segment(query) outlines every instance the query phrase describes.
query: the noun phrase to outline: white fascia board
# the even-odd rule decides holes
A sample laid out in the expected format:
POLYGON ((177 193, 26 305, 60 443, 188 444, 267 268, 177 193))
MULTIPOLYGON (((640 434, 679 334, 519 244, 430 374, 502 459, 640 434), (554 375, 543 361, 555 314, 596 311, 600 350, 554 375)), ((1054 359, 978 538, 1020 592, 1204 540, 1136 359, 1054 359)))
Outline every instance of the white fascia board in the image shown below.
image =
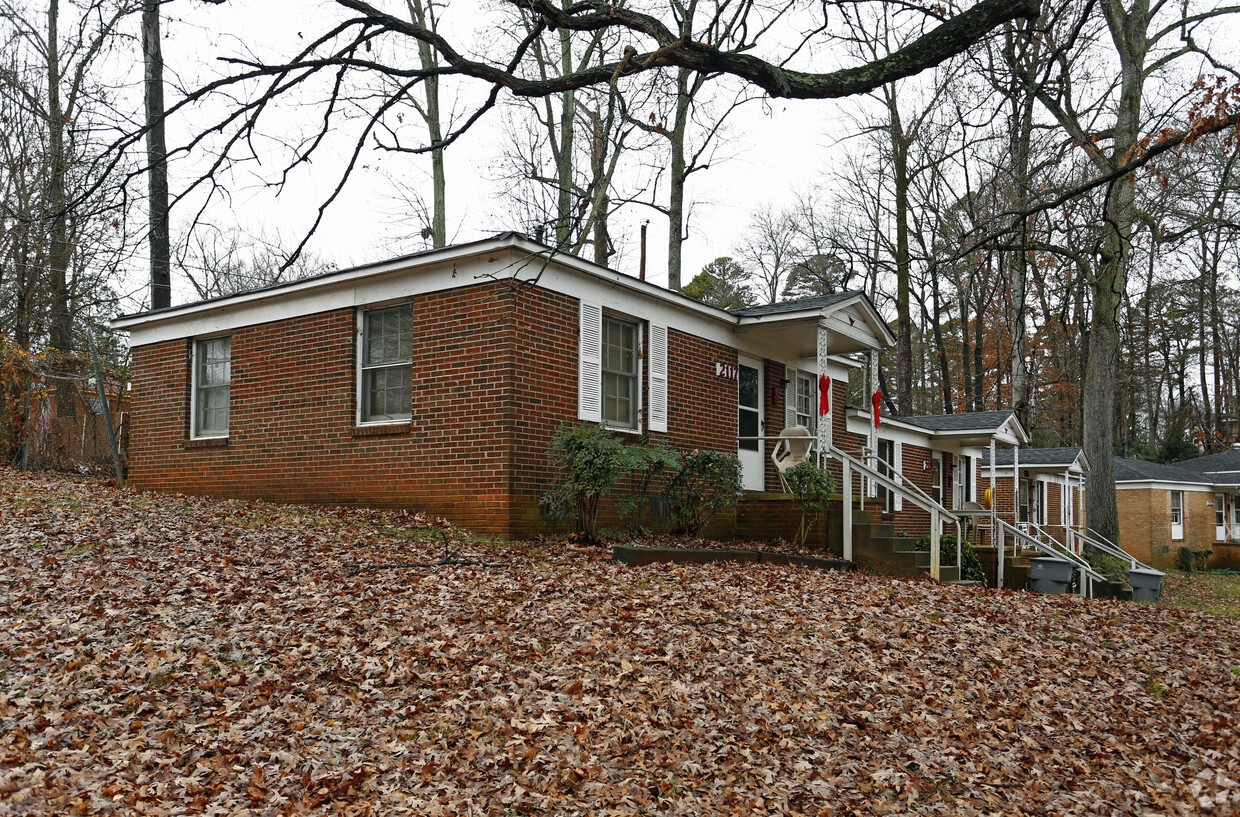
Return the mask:
POLYGON ((1117 481, 1116 490, 1158 490, 1196 492, 1214 492, 1214 486, 1207 483, 1185 482, 1169 482, 1151 479, 1145 480, 1117 481))
POLYGON ((403 299, 422 294, 472 286, 491 280, 522 281, 575 297, 595 300, 608 308, 660 322, 735 347, 732 331, 737 319, 726 311, 705 305, 681 295, 561 253, 547 259, 548 248, 512 234, 434 252, 382 262, 309 279, 153 313, 124 316, 113 321, 112 327, 130 332, 132 346, 230 331, 238 328, 345 308, 353 308, 403 299))
POLYGON ((823 319, 822 324, 831 331, 868 345, 875 349, 881 349, 892 344, 886 343, 885 333, 876 330, 875 322, 863 313, 861 322, 849 323, 846 316, 841 318, 841 310, 837 308, 831 312, 823 319))
MULTIPOLYGON (((878 438, 891 440, 905 444, 914 445, 928 450, 932 449, 931 440, 924 429, 883 419, 878 430, 878 438)), ((863 437, 867 436, 872 423, 871 413, 849 409, 846 419, 846 425, 848 432, 863 437)))

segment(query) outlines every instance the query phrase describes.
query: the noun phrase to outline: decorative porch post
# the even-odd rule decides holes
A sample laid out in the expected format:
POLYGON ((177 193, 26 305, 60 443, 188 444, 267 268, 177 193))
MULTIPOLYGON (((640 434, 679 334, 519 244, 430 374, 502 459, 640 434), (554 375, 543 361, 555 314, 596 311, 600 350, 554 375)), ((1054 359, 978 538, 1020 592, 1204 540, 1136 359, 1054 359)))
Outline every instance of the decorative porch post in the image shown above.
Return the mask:
POLYGON ((1019 494, 1020 488, 1019 465, 1019 445, 1013 447, 1013 464, 1014 508, 1014 518, 1013 523, 1014 527, 1018 527, 1020 522, 1019 517, 1019 494))
MULTIPOLYGON (((868 353, 869 363, 869 394, 873 395, 878 392, 879 384, 878 370, 879 364, 879 354, 877 350, 872 350, 868 353)), ((871 421, 868 433, 868 441, 869 455, 866 462, 872 469, 877 470, 877 456, 878 434, 877 424, 871 421)), ((872 480, 868 480, 869 490, 862 493, 866 496, 877 497, 877 484, 872 480)))
MULTIPOLYGON (((833 418, 836 408, 832 393, 827 396, 829 412, 825 417, 820 416, 817 429, 818 462, 820 466, 824 466, 828 456, 827 452, 833 441, 833 418)), ((817 329, 817 367, 820 383, 824 382, 820 379, 827 374, 829 349, 829 340, 828 331, 824 324, 820 322, 817 329)), ((820 403, 823 398, 820 394, 820 403)))

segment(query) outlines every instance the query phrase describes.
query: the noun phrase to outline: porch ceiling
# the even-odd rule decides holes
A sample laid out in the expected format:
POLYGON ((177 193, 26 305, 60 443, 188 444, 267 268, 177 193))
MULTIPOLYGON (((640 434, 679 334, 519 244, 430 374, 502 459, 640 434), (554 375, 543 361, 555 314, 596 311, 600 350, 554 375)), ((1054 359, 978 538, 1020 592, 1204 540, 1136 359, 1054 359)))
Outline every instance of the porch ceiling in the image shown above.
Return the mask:
POLYGON ((779 352, 776 359, 815 358, 817 354, 818 329, 827 331, 829 352, 833 355, 844 355, 886 348, 894 343, 894 336, 866 301, 859 299, 854 302, 823 308, 794 312, 742 316, 735 330, 736 334, 745 336, 748 343, 779 352))

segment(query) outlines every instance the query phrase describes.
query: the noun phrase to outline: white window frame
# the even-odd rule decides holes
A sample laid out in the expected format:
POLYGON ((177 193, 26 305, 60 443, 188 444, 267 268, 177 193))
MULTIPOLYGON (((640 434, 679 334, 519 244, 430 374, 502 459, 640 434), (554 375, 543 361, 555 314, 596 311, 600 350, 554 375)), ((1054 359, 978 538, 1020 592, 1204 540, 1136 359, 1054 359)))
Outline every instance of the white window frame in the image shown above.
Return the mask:
POLYGON ((367 419, 365 415, 367 392, 366 386, 367 372, 407 365, 412 373, 412 325, 408 360, 372 366, 365 366, 366 339, 365 335, 368 316, 380 312, 402 308, 411 312, 412 306, 407 302, 393 303, 363 307, 357 310, 356 363, 355 374, 356 402, 355 421, 358 426, 374 426, 407 424, 411 421, 412 393, 412 375, 409 399, 409 413, 403 416, 389 415, 382 419, 367 419))
POLYGON ((659 324, 634 315, 605 309, 599 304, 581 300, 579 306, 577 418, 581 421, 598 424, 621 433, 640 434, 646 430, 664 433, 668 431, 670 415, 669 384, 670 333, 667 324, 659 324), (631 324, 636 328, 636 384, 634 406, 635 426, 631 427, 606 422, 603 417, 603 324, 606 319, 631 324))
POLYGON ((644 325, 642 321, 615 314, 604 312, 601 319, 599 344, 600 352, 599 403, 600 419, 603 425, 612 430, 634 433, 641 433, 643 422, 643 395, 644 325), (633 352, 633 367, 631 372, 621 372, 607 369, 605 365, 606 355, 604 350, 606 327, 609 322, 623 326, 630 326, 633 330, 634 345, 633 352), (606 378, 608 374, 623 376, 631 379, 633 396, 631 409, 632 425, 623 424, 615 420, 609 420, 606 415, 606 378))
POLYGON ((231 418, 231 335, 226 334, 194 339, 192 347, 191 366, 191 402, 190 421, 191 439, 226 439, 229 435, 229 427, 219 430, 203 431, 200 426, 201 421, 200 400, 204 389, 228 389, 228 418, 230 424, 231 418), (207 344, 217 342, 221 340, 228 340, 227 379, 225 383, 202 387, 202 348, 207 344))
POLYGON ((808 373, 798 371, 793 378, 793 425, 804 426, 812 432, 816 430, 817 411, 816 400, 817 383, 815 378, 808 373), (802 412, 802 397, 806 400, 806 411, 802 412))
POLYGON ((1172 540, 1182 540, 1184 537, 1184 515, 1183 498, 1184 492, 1174 490, 1170 492, 1170 514, 1171 536, 1172 540))

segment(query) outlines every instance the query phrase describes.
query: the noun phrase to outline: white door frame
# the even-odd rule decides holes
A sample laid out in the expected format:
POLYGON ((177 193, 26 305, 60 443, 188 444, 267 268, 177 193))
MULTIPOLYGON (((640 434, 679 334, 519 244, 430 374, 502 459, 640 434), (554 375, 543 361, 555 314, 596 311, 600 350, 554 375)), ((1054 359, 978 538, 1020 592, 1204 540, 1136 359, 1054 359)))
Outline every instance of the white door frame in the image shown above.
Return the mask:
MULTIPOLYGON (((742 489, 750 491, 765 491, 765 444, 760 439, 756 444, 756 451, 747 448, 743 441, 738 441, 738 456, 741 462, 742 478, 742 489)), ((741 428, 740 413, 748 410, 740 404, 740 391, 743 367, 757 371, 756 409, 757 413, 757 436, 764 436, 765 419, 764 414, 764 368, 761 360, 744 356, 738 356, 737 393, 738 429, 741 428)))

